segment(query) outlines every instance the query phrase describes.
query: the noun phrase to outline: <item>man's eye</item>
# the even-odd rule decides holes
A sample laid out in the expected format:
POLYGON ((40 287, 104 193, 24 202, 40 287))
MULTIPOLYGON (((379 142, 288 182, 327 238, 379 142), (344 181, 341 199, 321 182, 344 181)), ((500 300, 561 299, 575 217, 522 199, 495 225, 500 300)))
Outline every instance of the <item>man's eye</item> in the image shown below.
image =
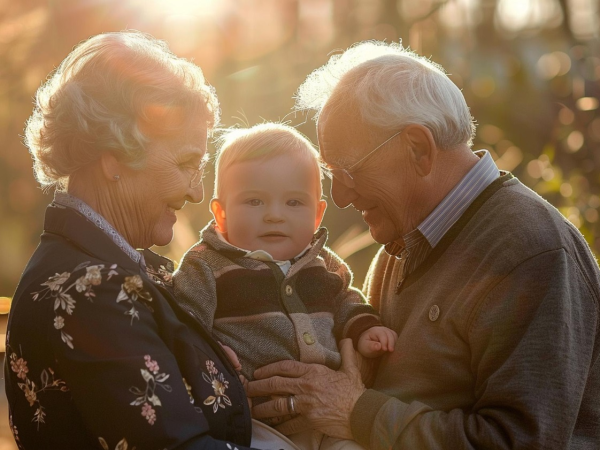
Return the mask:
POLYGON ((250 199, 245 202, 251 206, 260 206, 264 203, 261 200, 257 199, 250 199))
POLYGON ((292 207, 301 206, 302 204, 302 202, 298 200, 289 200, 287 203, 287 205, 292 207))

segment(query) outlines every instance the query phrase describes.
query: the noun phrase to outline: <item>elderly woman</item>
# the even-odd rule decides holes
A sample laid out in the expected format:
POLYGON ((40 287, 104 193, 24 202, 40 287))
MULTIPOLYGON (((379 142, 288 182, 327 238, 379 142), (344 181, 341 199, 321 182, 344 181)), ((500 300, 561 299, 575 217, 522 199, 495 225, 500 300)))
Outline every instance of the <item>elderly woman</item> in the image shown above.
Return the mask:
POLYGON ((26 129, 26 142, 33 157, 36 176, 43 189, 57 187, 54 200, 47 210, 41 242, 25 270, 14 297, 7 333, 5 376, 11 427, 18 446, 25 449, 164 449, 239 448, 250 443, 251 421, 244 389, 222 348, 180 310, 172 295, 171 280, 172 263, 146 249, 153 245, 165 245, 172 239, 176 213, 188 202, 199 202, 203 199, 202 174, 206 159, 207 134, 218 119, 218 101, 198 67, 172 54, 164 43, 137 32, 99 34, 78 46, 38 91, 36 107, 26 129))

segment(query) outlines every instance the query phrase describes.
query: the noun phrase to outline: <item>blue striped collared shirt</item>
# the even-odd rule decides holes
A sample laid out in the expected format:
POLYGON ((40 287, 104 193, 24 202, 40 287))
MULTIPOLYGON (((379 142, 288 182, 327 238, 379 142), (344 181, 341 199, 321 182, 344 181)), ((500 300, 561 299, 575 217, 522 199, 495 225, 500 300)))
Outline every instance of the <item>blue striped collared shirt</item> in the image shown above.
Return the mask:
POLYGON ((392 241, 384 247, 388 253, 394 256, 406 259, 403 271, 403 278, 414 270, 423 261, 451 227, 462 215, 468 207, 479 195, 487 187, 501 175, 488 150, 481 150, 474 153, 481 159, 476 164, 416 229, 403 236, 404 246, 392 241))

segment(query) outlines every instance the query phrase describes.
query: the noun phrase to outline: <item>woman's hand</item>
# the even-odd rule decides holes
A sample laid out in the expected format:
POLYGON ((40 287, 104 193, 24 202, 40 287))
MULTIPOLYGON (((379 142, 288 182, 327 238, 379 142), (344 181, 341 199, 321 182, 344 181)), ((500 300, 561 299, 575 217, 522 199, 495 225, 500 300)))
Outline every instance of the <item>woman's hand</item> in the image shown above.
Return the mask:
POLYGON ((262 396, 282 396, 253 407, 253 416, 258 419, 278 417, 292 414, 287 396, 294 395, 293 405, 295 412, 301 414, 277 426, 277 430, 284 434, 288 435, 306 428, 306 419, 316 429, 332 437, 353 439, 350 427, 350 416, 356 402, 366 389, 362 381, 351 339, 345 339, 340 342, 340 351, 342 358, 341 370, 334 371, 322 365, 302 363, 290 360, 274 363, 256 370, 254 374, 255 380, 248 383, 248 393, 249 397, 262 396))

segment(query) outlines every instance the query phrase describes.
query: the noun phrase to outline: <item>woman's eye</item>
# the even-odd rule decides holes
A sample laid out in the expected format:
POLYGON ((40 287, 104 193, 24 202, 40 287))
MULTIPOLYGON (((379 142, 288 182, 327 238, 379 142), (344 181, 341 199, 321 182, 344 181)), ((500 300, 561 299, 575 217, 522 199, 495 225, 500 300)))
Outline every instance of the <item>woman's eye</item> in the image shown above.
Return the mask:
POLYGON ((292 207, 301 206, 302 204, 303 203, 298 200, 289 200, 287 203, 287 205, 292 207))
POLYGON ((262 205, 262 201, 258 199, 251 199, 247 201, 247 205, 248 204, 251 206, 260 206, 262 205))

